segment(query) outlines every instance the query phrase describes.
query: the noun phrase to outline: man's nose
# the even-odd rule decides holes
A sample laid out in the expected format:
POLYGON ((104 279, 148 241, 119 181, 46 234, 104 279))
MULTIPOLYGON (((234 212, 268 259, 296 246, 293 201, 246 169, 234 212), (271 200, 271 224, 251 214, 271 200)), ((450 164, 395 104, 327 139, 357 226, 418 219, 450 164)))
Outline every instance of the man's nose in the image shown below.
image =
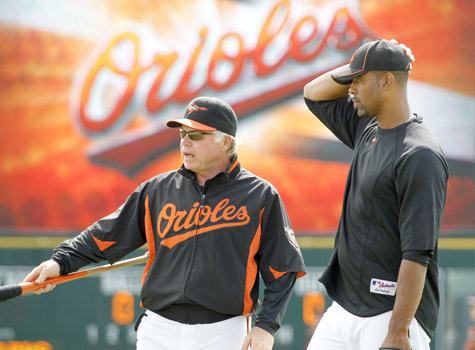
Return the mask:
POLYGON ((353 83, 351 83, 348 91, 350 92, 348 93, 354 95, 356 92, 356 87, 354 83, 354 79, 352 82, 353 83))
POLYGON ((184 138, 181 139, 181 144, 190 145, 191 143, 191 139, 189 138, 189 134, 186 134, 184 138))

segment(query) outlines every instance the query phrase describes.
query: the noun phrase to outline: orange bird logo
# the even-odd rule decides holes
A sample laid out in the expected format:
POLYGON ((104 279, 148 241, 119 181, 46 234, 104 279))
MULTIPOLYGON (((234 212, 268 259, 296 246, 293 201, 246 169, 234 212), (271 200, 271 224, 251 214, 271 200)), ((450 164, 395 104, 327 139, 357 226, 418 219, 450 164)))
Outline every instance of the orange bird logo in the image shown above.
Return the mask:
POLYGON ((209 110, 205 107, 202 107, 198 106, 195 104, 191 105, 189 105, 187 109, 188 110, 188 114, 190 114, 196 111, 201 110, 205 111, 209 110))

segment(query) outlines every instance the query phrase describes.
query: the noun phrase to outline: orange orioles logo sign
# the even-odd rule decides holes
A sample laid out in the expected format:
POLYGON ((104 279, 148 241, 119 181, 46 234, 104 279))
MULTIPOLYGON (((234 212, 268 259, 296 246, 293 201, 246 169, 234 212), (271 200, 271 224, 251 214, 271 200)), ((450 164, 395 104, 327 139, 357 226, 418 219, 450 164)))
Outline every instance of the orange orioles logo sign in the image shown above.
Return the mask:
POLYGON ((233 227, 246 225, 250 220, 246 206, 237 207, 229 204, 230 200, 227 198, 222 200, 213 208, 207 205, 200 207, 199 202, 195 202, 190 210, 177 210, 176 206, 172 203, 168 203, 163 206, 158 216, 157 223, 157 233, 162 240, 160 244, 166 246, 171 249, 177 244, 182 242, 193 236, 216 230, 222 228, 233 227), (180 232, 185 230, 185 232, 174 236, 169 235, 171 229, 174 232, 180 232))
POLYGON ((175 42, 162 43, 163 38, 146 26, 138 25, 131 28, 118 28, 112 37, 97 46, 76 75, 71 103, 72 114, 76 124, 83 133, 93 141, 87 153, 92 161, 115 167, 132 176, 150 161, 169 151, 171 145, 176 139, 175 131, 163 127, 167 112, 174 114, 173 107, 186 103, 207 91, 216 95, 231 94, 226 99, 238 116, 252 113, 300 92, 309 80, 335 66, 347 61, 347 51, 360 45, 363 39, 372 37, 373 33, 366 29, 357 12, 346 6, 344 2, 337 6, 325 6, 306 1, 279 0, 281 1, 256 2, 256 6, 245 6, 245 11, 260 18, 245 30, 232 21, 221 26, 209 26, 206 21, 195 26, 198 31, 189 35, 189 45, 175 42), (135 126, 135 118, 145 116, 146 125, 135 126), (130 149, 134 150, 134 157, 129 157, 130 149), (249 90, 244 94, 238 93, 243 89, 249 90), (247 88, 249 83, 253 85, 252 89, 247 88), (289 70, 296 73, 289 76, 289 70))

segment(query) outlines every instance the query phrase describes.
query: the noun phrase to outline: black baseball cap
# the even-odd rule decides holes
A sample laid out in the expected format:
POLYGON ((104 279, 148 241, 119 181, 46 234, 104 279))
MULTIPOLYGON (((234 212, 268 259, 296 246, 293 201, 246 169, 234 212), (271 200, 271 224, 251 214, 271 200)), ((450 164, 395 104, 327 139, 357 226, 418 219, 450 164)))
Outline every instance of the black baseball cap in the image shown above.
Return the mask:
POLYGON ((366 43, 359 47, 354 53, 350 61, 349 67, 346 68, 336 74, 332 74, 333 80, 338 83, 344 85, 350 84, 353 79, 369 71, 409 71, 411 68, 411 62, 404 51, 399 45, 384 39, 378 39, 378 40, 366 43))
POLYGON ((218 130, 235 137, 237 129, 237 118, 235 113, 231 106, 224 101, 216 97, 210 97, 204 96, 193 99, 188 105, 184 114, 184 118, 180 119, 175 119, 168 121, 166 125, 169 127, 174 128, 180 127, 184 125, 197 130, 204 131, 214 131, 218 130))

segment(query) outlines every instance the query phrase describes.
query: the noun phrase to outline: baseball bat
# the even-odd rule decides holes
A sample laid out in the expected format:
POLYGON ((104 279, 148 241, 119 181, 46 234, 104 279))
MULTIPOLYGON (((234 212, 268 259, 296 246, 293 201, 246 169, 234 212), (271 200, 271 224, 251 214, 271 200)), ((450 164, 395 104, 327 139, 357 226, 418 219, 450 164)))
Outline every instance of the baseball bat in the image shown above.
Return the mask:
POLYGON ((43 283, 39 284, 32 282, 26 282, 10 285, 0 287, 0 302, 2 302, 28 293, 45 287, 49 284, 59 284, 109 271, 129 266, 130 266, 148 262, 148 251, 144 255, 136 257, 110 264, 92 268, 61 276, 46 279, 43 283))

